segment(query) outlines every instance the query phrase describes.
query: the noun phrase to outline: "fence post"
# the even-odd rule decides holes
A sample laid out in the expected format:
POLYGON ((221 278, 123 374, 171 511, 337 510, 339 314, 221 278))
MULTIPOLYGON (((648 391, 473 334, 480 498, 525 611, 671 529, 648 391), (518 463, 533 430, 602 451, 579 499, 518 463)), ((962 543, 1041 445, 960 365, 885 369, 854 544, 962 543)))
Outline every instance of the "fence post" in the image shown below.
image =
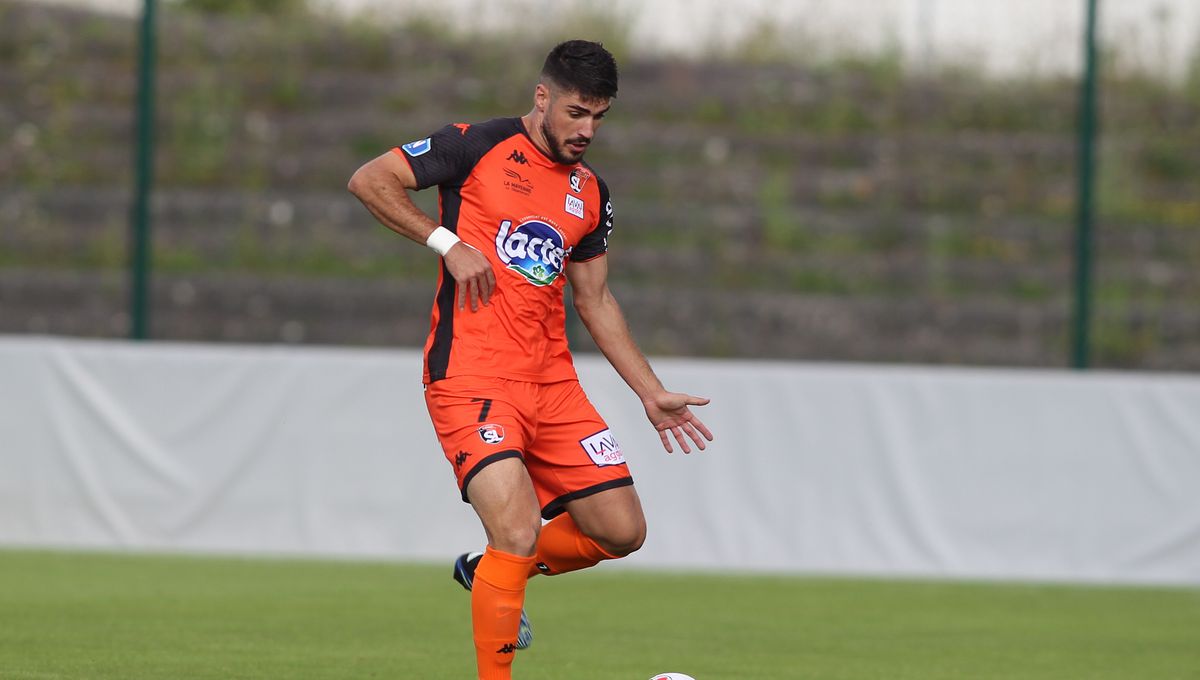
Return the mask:
POLYGON ((1096 29, 1098 0, 1086 0, 1086 26, 1084 52, 1084 74, 1081 87, 1079 108, 1077 226, 1075 249, 1075 267, 1072 366, 1077 369, 1084 369, 1090 366, 1091 278, 1093 251, 1094 166, 1095 162, 1094 146, 1097 123, 1096 97, 1096 29))
POLYGON ((141 341, 148 338, 149 302, 149 285, 151 258, 151 234, 148 204, 152 187, 154 159, 155 122, 154 89, 156 52, 155 19, 156 0, 144 0, 140 33, 140 47, 138 83, 135 162, 135 184, 131 220, 130 267, 130 337, 141 341))

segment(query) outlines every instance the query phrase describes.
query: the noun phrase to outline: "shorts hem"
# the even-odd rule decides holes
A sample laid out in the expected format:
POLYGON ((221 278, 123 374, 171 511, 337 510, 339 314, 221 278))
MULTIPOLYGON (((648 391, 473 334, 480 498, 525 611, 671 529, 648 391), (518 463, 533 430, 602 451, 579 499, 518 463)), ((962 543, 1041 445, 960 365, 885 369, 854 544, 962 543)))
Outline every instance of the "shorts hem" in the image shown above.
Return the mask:
POLYGON ((464 477, 461 486, 461 493, 463 502, 470 503, 467 493, 468 486, 476 474, 489 465, 510 458, 523 458, 520 451, 513 449, 492 454, 479 461, 464 477))
POLYGON ((565 510, 565 506, 568 502, 593 495, 600 492, 616 488, 633 485, 634 481, 631 476, 624 477, 610 480, 559 496, 542 508, 542 519, 547 520, 553 519, 565 510))

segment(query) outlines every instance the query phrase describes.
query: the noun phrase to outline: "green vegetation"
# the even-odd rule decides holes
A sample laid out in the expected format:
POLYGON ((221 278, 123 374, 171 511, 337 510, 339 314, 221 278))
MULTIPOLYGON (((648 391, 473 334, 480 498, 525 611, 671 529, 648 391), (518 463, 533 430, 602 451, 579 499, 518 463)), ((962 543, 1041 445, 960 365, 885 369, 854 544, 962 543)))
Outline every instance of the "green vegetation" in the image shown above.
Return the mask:
POLYGON ((213 14, 244 15, 264 15, 274 17, 292 17, 306 13, 309 5, 308 0, 180 0, 180 4, 184 9, 213 14))
MULTIPOLYGON (((992 78, 970 65, 911 72, 898 48, 859 54, 815 41, 802 27, 765 24, 743 43, 724 46, 698 63, 640 58, 634 48, 629 17, 591 9, 564 25, 481 34, 462 33, 434 14, 391 23, 381 18, 336 19, 308 10, 302 1, 191 0, 162 8, 157 190, 164 212, 156 222, 156 272, 230 271, 269 276, 406 278, 429 273, 342 192, 357 165, 444 122, 518 114, 528 106, 530 84, 547 46, 565 37, 600 38, 620 56, 625 77, 614 110, 589 157, 613 188, 618 220, 612 246, 646 255, 612 269, 614 280, 662 286, 686 285, 827 295, 913 296, 1041 302, 1066 299, 1074 202, 1076 86, 1069 78, 1040 76, 992 78), (313 202, 307 213, 277 225, 263 207, 279 199, 313 202), (168 209, 199 192, 201 210, 168 209)), ((0 24, 0 67, 16 93, 10 163, 0 167, 0 180, 27 197, 0 247, 0 266, 108 269, 124 266, 122 196, 129 184, 134 36, 129 19, 57 10, 0 24), (75 194, 93 213, 58 206, 75 194)), ((1200 296, 1200 55, 1199 49, 1187 75, 1165 82, 1150 68, 1107 54, 1101 89, 1104 118, 1099 156, 1099 286, 1119 294, 1100 298, 1100 312, 1195 308, 1200 296)), ((1120 321, 1099 330, 1114 357, 1138 357, 1158 342, 1155 330, 1120 321)), ((31 12, 22 5, 5 5, 0 13, 31 12)), ((425 196, 423 208, 436 210, 435 197, 425 196)))
MULTIPOLYGON (((925 680, 995 679, 1058 680, 1062 678, 1182 680, 1195 677, 1200 660, 1193 633, 1200 625, 1200 592, 1190 589, 991 584, 652 573, 602 568, 590 573, 533 579, 526 599, 537 636, 534 646, 516 657, 520 676, 527 679, 640 680, 662 671, 688 672, 701 680, 852 680, 874 678, 925 680)), ((402 564, 0 551, 0 666, 12 680, 136 680, 153 678, 299 680, 402 677, 435 680, 472 677, 468 598, 450 578, 448 565, 420 566, 402 564)))

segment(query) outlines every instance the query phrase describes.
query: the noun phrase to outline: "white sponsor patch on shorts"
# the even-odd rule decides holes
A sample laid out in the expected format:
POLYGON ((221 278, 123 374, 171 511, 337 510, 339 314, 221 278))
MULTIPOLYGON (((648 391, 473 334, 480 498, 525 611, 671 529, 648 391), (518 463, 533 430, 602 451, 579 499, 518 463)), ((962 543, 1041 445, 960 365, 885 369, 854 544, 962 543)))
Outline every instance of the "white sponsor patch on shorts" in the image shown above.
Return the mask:
POLYGON ((581 446, 597 466, 619 465, 626 462, 619 445, 609 429, 605 429, 580 441, 581 446))

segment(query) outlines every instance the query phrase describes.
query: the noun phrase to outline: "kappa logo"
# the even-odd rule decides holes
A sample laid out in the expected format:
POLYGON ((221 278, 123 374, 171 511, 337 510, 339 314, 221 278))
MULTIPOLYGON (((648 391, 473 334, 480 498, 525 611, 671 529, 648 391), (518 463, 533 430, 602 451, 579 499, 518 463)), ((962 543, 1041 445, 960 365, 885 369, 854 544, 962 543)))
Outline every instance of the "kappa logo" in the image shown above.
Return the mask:
POLYGON ((456 468, 460 468, 465 463, 467 458, 472 454, 465 451, 460 451, 456 456, 454 462, 456 468))
POLYGON ((523 177, 514 170, 505 168, 504 173, 509 179, 504 180, 504 186, 510 190, 527 196, 531 194, 533 187, 531 182, 523 177))
POLYGON ((514 654, 517 648, 514 644, 510 643, 506 643, 500 648, 495 652, 502 654, 514 654))
POLYGON ((457 123, 452 126, 460 130, 460 135, 465 136, 465 135, 470 127, 470 124, 466 123, 457 123))
POLYGON ((581 446, 597 466, 605 466, 625 464, 625 459, 618 443, 609 429, 605 429, 580 441, 581 446))
POLYGON ((515 162, 515 163, 523 165, 529 165, 526 157, 521 151, 514 149, 506 160, 515 162))
POLYGON ((505 432, 504 427, 498 424, 490 424, 490 423, 478 428, 478 434, 483 442, 494 445, 503 442, 505 438, 505 432))
POLYGON ((414 157, 420 156, 430 151, 432 144, 432 138, 428 137, 422 140, 415 141, 405 144, 401 147, 409 156, 414 157))
POLYGON ((584 200, 569 193, 565 195, 565 201, 564 210, 568 213, 582 219, 584 218, 585 206, 584 200))
POLYGON ((576 193, 580 193, 586 183, 593 175, 588 170, 582 167, 577 167, 572 170, 569 178, 570 188, 576 193))

